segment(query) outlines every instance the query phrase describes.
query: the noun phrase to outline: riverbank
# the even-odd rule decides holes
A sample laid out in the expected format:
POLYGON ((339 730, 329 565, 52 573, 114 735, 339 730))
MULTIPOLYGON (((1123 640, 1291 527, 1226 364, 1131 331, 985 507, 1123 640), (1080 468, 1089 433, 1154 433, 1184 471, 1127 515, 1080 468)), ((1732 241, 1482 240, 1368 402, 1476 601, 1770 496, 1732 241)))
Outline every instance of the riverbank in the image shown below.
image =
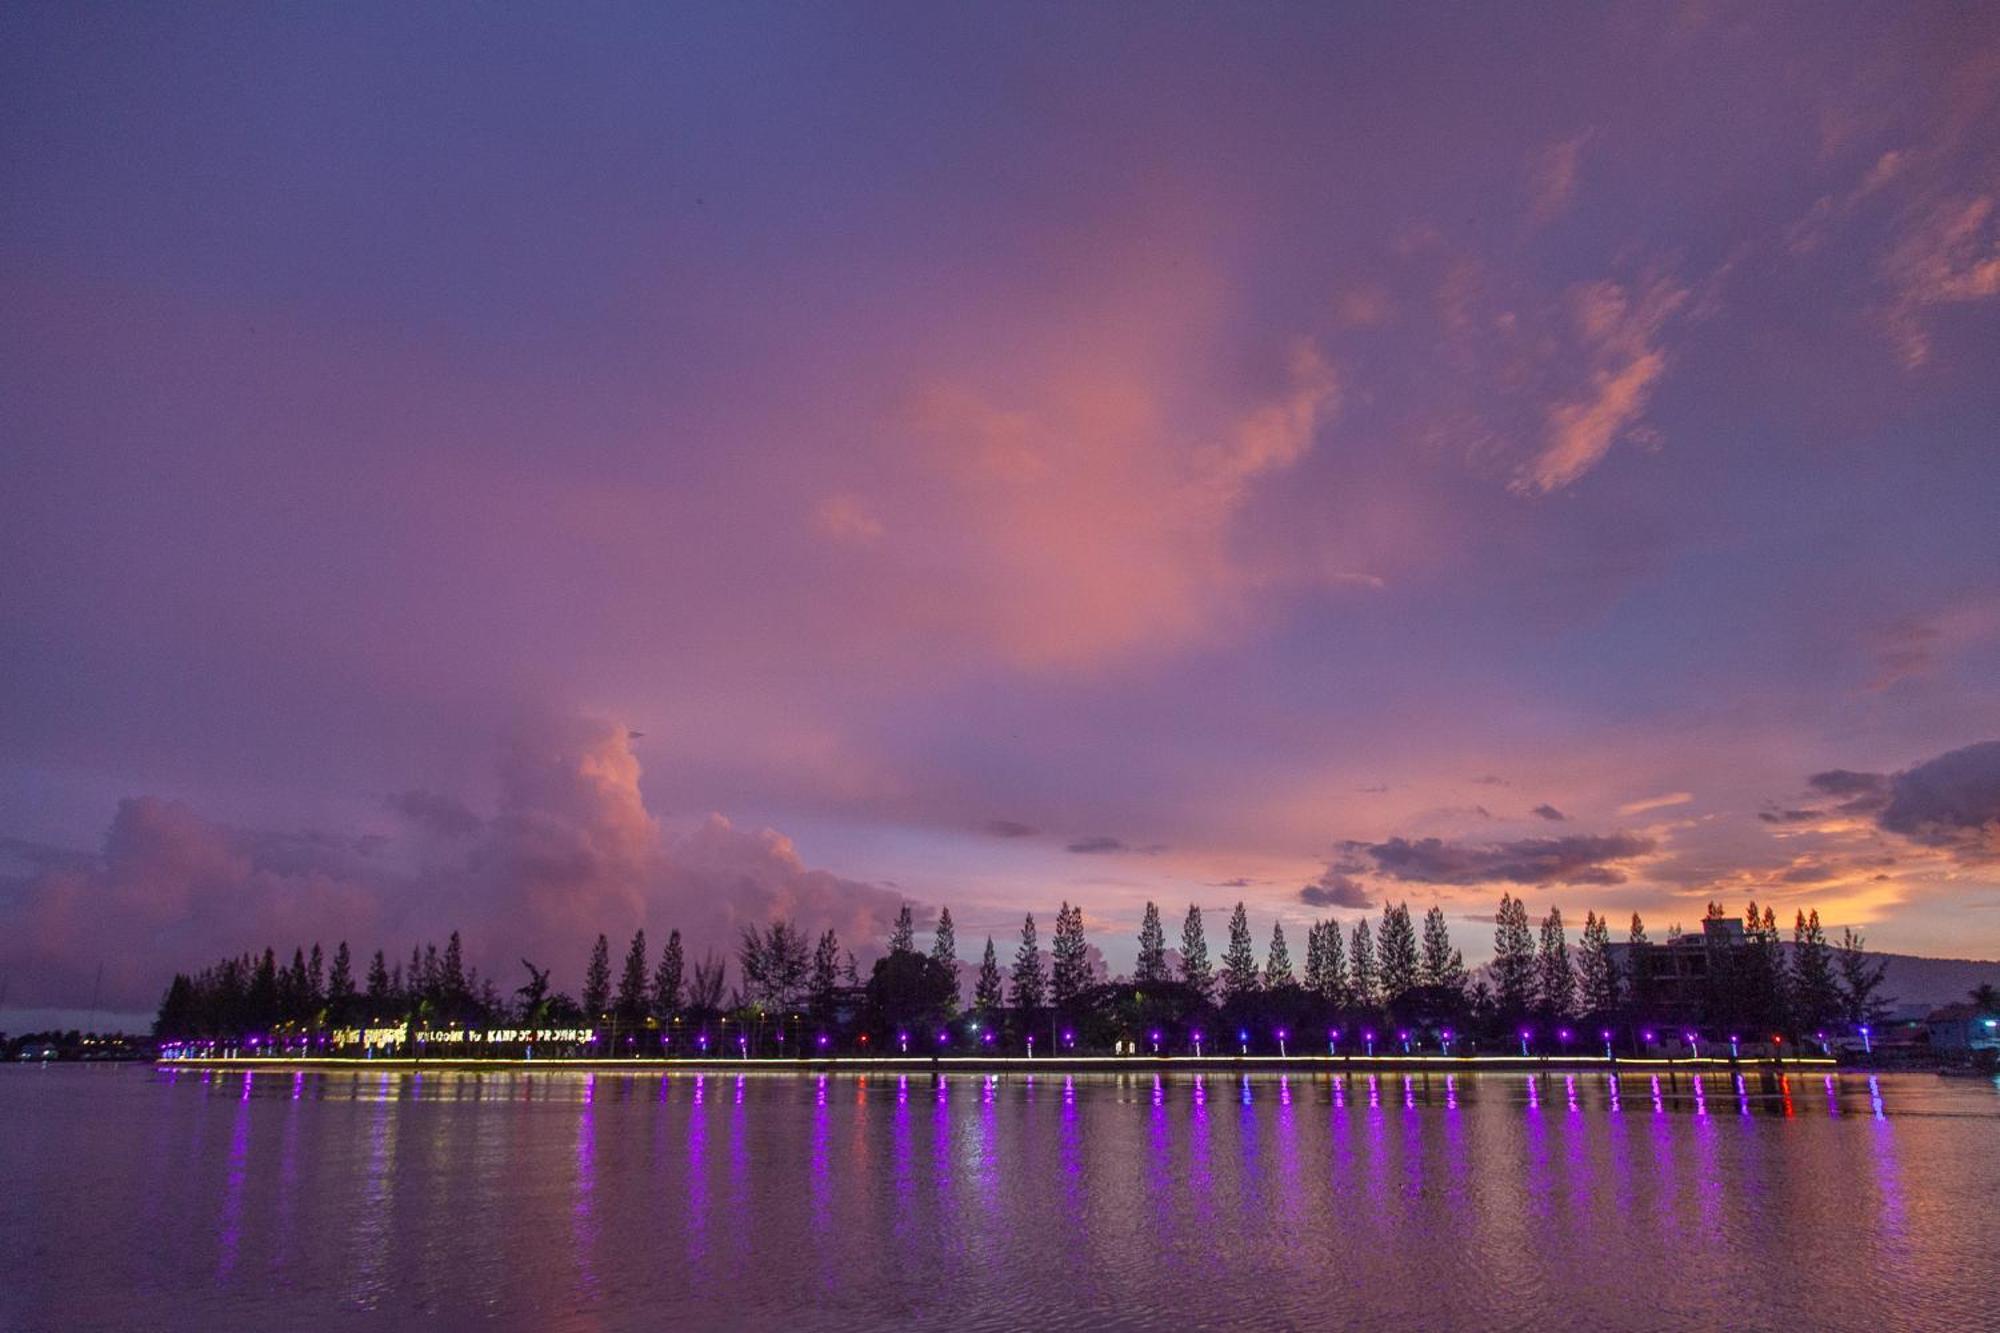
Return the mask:
POLYGON ((713 1058, 493 1058, 197 1057, 161 1058, 159 1067, 219 1070, 432 1070, 455 1071, 552 1069, 597 1072, 710 1072, 1035 1074, 1039 1072, 1162 1073, 1302 1072, 1315 1073, 1402 1071, 1442 1074, 1482 1072, 1675 1072, 1706 1073, 1755 1070, 1761 1072, 1836 1071, 1840 1062, 1828 1057, 1745 1058, 1711 1057, 1673 1058, 1487 1055, 1382 1055, 1198 1056, 937 1057, 713 1058))

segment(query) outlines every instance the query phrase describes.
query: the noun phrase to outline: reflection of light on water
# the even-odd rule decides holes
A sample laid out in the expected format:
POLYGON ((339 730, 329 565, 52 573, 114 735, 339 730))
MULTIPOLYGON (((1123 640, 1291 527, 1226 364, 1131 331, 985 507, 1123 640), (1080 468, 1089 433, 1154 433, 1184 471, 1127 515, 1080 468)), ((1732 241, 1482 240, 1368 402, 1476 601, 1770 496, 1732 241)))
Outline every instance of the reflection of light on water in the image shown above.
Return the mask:
POLYGON ((218 1281, 226 1281, 232 1276, 237 1260, 241 1236, 242 1212, 247 1159, 252 1073, 245 1071, 228 1155, 226 1184, 219 1229, 218 1281))
POLYGON ((1664 1114, 1662 1092, 1658 1075, 1652 1075, 1650 1081, 1650 1085, 1653 1107, 1657 1114, 1664 1114))
POLYGON ((597 1230, 594 1218, 595 1194, 595 1109, 596 1077, 594 1073, 585 1075, 581 1109, 578 1117, 574 1167, 574 1188, 572 1208, 572 1239, 576 1265, 579 1294, 588 1300, 595 1300, 599 1288, 593 1265, 597 1230))
POLYGON ((696 1072, 687 1127, 687 1241, 689 1266, 697 1268, 705 1261, 708 1250, 709 1210, 707 1152, 707 1075, 696 1072))
POLYGON ((1829 1075, 1825 1079, 1825 1089, 1827 1096, 1827 1104, 1829 1117, 1837 1117, 1841 1114, 1838 1099, 1836 1082, 1833 1076, 1829 1075))
POLYGON ((399 1108, 391 1089, 391 1075, 383 1072, 377 1084, 376 1107, 370 1129, 370 1147, 362 1207, 355 1209, 357 1262, 350 1300, 362 1309, 374 1309, 379 1303, 385 1283, 384 1270, 390 1247, 391 1201, 390 1176, 396 1141, 396 1127, 399 1108))

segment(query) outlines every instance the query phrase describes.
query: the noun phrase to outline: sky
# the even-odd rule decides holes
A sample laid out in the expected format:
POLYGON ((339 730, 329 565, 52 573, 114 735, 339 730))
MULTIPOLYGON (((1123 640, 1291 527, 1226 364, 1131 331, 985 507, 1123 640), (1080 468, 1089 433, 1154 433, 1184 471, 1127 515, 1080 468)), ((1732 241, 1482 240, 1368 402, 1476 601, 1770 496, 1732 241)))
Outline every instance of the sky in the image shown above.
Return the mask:
POLYGON ((852 6, 8 6, 0 22, 0 1005, 149 1009, 172 972, 244 950, 346 938, 363 954, 462 929, 470 957, 511 987, 526 954, 575 987, 590 938, 680 927, 702 948, 774 915, 837 931, 866 959, 899 904, 952 908, 964 954, 1075 901, 1110 970, 1129 968, 1141 909, 1248 906, 1254 927, 1442 905, 1469 960, 1487 956, 1499 896, 1666 929, 1754 899, 1908 953, 2000 958, 2000 10, 1970 5, 881 5, 852 6))

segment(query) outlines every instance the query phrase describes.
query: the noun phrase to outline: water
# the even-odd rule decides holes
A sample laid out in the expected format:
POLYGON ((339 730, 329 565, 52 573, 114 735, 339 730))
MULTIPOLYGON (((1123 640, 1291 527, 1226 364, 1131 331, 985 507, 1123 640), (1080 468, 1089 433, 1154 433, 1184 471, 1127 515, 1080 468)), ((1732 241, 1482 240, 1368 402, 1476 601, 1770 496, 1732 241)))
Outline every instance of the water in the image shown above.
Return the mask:
POLYGON ((401 1326, 424 1318, 522 1328, 711 1327, 1477 1327, 1929 1329, 1995 1328, 2000 1261, 2000 1088, 1931 1076, 1680 1080, 1549 1075, 1194 1078, 914 1076, 264 1073, 0 1067, 0 1328, 23 1329, 276 1327, 318 1321, 401 1326))

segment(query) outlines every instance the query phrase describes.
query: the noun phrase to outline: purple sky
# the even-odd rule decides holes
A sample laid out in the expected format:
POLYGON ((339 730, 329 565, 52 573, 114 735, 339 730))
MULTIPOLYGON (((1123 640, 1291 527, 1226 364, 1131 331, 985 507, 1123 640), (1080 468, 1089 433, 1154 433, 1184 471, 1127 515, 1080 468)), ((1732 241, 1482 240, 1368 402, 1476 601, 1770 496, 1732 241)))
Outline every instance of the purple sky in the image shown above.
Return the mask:
POLYGON ((703 942, 776 912, 866 944, 900 896, 953 907, 964 952, 1076 900, 1113 969, 1129 965, 1140 906, 1249 903, 1258 930, 1394 899, 1447 906, 1469 957, 1486 955, 1499 893, 1666 926, 1755 897, 1913 953, 2000 956, 2000 11, 1974 6, 871 6, 249 9, 14 5, 0 15, 0 631, 0 965, 11 1006, 82 1004, 102 962, 107 1004, 147 1007, 173 968, 300 937, 393 948, 461 925, 474 958, 508 976, 526 949, 573 987, 589 935, 679 924, 703 942))

